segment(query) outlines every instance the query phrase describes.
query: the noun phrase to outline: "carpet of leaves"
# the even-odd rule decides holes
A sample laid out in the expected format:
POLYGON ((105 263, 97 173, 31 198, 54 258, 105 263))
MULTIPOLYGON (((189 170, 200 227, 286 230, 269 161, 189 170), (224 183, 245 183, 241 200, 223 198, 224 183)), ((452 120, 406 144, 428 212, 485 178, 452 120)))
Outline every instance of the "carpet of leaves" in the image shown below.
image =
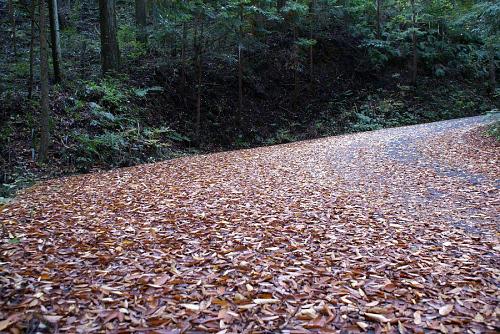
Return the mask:
POLYGON ((485 118, 471 118, 239 151, 184 158, 165 162, 43 182, 25 191, 0 213, 5 230, 0 245, 0 331, 15 333, 35 331, 83 333, 97 332, 190 333, 386 333, 482 333, 499 331, 499 198, 500 154, 497 145, 475 134, 485 118))

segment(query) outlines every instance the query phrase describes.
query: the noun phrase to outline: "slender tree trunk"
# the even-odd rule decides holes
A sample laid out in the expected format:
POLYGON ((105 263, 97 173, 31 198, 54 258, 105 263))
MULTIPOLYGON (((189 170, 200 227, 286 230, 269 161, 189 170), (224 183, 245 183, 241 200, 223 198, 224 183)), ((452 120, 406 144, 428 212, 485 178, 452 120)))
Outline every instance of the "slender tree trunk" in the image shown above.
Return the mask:
POLYGON ((117 36, 117 29, 115 5, 115 0, 99 0, 100 25, 101 45, 102 74, 105 74, 110 71, 118 71, 120 66, 120 54, 117 36))
POLYGON ((411 0, 412 14, 412 25, 413 29, 412 34, 412 65, 411 78, 411 82, 414 86, 416 84, 417 74, 418 69, 417 66, 417 44, 416 27, 417 29, 416 20, 416 15, 415 0, 411 0))
POLYGON ((12 32, 11 30, 11 35, 12 45, 14 53, 14 59, 17 59, 17 34, 16 30, 17 28, 16 26, 15 9, 13 0, 9 0, 8 5, 8 9, 11 26, 12 32))
POLYGON ((243 26, 243 4, 240 0, 239 13, 239 18, 238 41, 238 87, 239 105, 237 118, 237 122, 238 126, 241 126, 242 115, 243 111, 243 71, 242 56, 243 58, 242 52, 243 52, 242 48, 243 26))
MULTIPOLYGON (((312 0, 310 4, 310 8, 309 37, 312 42, 314 36, 314 34, 313 36, 315 18, 316 2, 315 0, 312 0)), ((311 45, 309 50, 310 66, 310 75, 311 89, 313 84, 314 78, 314 54, 313 45, 311 45)))
MULTIPOLYGON (((184 90, 186 86, 186 71, 187 43, 187 24, 183 18, 182 28, 182 32, 181 51, 181 76, 182 88, 184 92, 184 90)), ((182 0, 183 4, 185 3, 185 0, 182 0)))
POLYGON ((294 24, 293 31, 293 39, 294 43, 293 48, 293 62, 294 71, 293 69, 294 86, 292 100, 292 111, 294 115, 295 115, 297 111, 297 107, 299 91, 299 82, 298 71, 299 61, 298 56, 299 58, 299 52, 297 42, 297 28, 294 24))
POLYGON ((70 25, 69 18, 69 14, 71 11, 71 0, 58 0, 58 4, 59 22, 60 28, 63 29, 69 26, 70 25))
POLYGON ((202 18, 201 19, 201 12, 198 16, 197 21, 198 25, 195 37, 196 50, 197 78, 197 83, 196 114, 195 133, 197 144, 200 145, 201 143, 201 107, 202 85, 202 61, 204 26, 202 18))
MULTIPOLYGON (((254 36, 258 38, 262 35, 261 31, 262 32, 264 24, 264 19, 263 15, 259 12, 258 11, 252 14, 251 17, 253 20, 253 28, 254 36)), ((254 8, 256 8, 260 10, 263 10, 263 6, 262 1, 258 0, 254 0, 251 4, 254 8)))
POLYGON ((381 20, 381 6, 382 0, 376 0, 377 12, 377 28, 377 39, 379 39, 379 41, 382 37, 381 20))
POLYGON ((34 78, 34 54, 35 32, 35 15, 36 1, 32 0, 31 4, 30 13, 30 19, 31 21, 30 26, 31 24, 30 29, 31 35, 29 57, 30 55, 29 71, 28 94, 28 98, 30 99, 32 98, 34 78))
POLYGON ((40 122, 41 128, 40 146, 39 155, 39 161, 44 162, 47 160, 49 144, 49 91, 48 48, 46 34, 46 9, 45 0, 40 0, 39 18, 40 34, 40 73, 41 95, 41 118, 40 122))
POLYGON ((159 0, 151 0, 151 11, 152 21, 154 26, 157 26, 159 22, 159 16, 158 5, 157 1, 159 0))
POLYGON ((276 7, 278 10, 278 11, 282 9, 284 6, 286 2, 286 0, 277 0, 276 3, 276 7))
POLYGON ((138 31, 137 40, 146 44, 147 40, 146 28, 147 22, 147 13, 146 0, 135 0, 135 16, 136 24, 138 31))
POLYGON ((496 86, 496 73, 495 58, 494 60, 495 54, 495 49, 491 44, 488 48, 488 52, 489 72, 489 91, 492 96, 495 92, 496 86))
POLYGON ((54 74, 55 82, 58 83, 62 81, 62 73, 61 66, 62 58, 61 53, 60 34, 58 8, 58 4, 57 0, 48 0, 49 6, 50 28, 51 33, 52 55, 54 74))
POLYGON ((185 22, 182 25, 182 33, 181 54, 181 77, 183 88, 185 88, 186 84, 186 68, 187 38, 187 26, 185 22))

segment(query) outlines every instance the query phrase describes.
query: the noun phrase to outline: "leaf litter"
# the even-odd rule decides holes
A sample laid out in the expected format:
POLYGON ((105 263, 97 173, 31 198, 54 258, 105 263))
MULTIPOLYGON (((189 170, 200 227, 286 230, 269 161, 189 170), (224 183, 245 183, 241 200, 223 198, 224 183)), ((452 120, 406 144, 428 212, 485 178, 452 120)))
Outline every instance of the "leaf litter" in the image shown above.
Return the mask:
POLYGON ((0 219, 8 232, 0 243, 0 330, 15 333, 29 329, 78 333, 123 331, 157 333, 351 333, 362 332, 429 333, 493 333, 499 330, 498 184, 499 148, 469 140, 484 119, 472 118, 247 150, 207 155, 48 181, 26 190, 0 212, 0 219), (461 176, 439 173, 434 165, 461 167, 461 176), (408 146, 394 155, 394 144, 404 139, 408 146), (481 174, 480 182, 472 182, 462 175, 481 174), (464 141, 478 149, 460 149, 464 141), (8 242, 14 236, 19 242, 8 242))

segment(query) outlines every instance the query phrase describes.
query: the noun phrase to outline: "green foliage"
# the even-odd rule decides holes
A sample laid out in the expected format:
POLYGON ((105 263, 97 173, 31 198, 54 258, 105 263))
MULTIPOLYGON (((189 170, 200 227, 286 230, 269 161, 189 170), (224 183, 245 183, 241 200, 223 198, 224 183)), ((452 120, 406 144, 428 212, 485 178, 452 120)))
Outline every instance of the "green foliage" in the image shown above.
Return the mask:
POLYGON ((31 173, 24 170, 18 169, 9 177, 13 180, 11 182, 2 184, 0 186, 0 205, 8 203, 12 197, 14 197, 17 191, 21 189, 26 188, 30 186, 34 183, 35 176, 31 173))
POLYGON ((317 44, 317 40, 304 38, 299 38, 295 43, 299 46, 303 48, 308 48, 313 47, 317 44))
POLYGON ((170 148, 173 143, 190 142, 188 138, 166 127, 152 128, 136 128, 130 127, 120 131, 105 131, 101 134, 97 135, 81 134, 73 134, 71 139, 75 144, 69 148, 65 154, 75 158, 76 165, 81 170, 87 170, 95 165, 127 166, 136 164, 142 161, 148 161, 170 157, 172 155, 170 148))
POLYGON ((131 25, 121 25, 118 34, 118 38, 119 44, 123 54, 131 61, 135 61, 140 59, 145 56, 147 52, 147 48, 146 44, 139 41, 136 39, 138 33, 136 28, 131 25))
POLYGON ((122 87, 122 83, 119 79, 108 77, 96 82, 92 81, 85 82, 85 97, 96 100, 100 104, 109 109, 119 111, 123 109, 125 104, 127 100, 127 90, 122 87))
POLYGON ((284 128, 282 128, 277 131, 273 137, 272 137, 265 141, 267 145, 271 145, 287 143, 293 142, 297 140, 297 137, 291 133, 290 129, 284 128))
POLYGON ((16 63, 12 65, 13 74, 19 77, 27 77, 29 74, 29 63, 27 62, 16 62, 16 63))
POLYGON ((367 39, 362 42, 359 47, 365 50, 368 54, 368 58, 372 66, 377 70, 382 69, 391 58, 400 57, 400 51, 388 42, 374 39, 367 39))
POLYGON ((234 145, 239 148, 249 148, 251 145, 251 143, 246 140, 243 136, 239 135, 240 136, 236 137, 234 145))
POLYGON ((138 88, 134 89, 134 92, 137 97, 142 97, 140 98, 146 97, 147 94, 151 92, 162 92, 163 90, 163 88, 158 86, 153 86, 155 87, 138 88))

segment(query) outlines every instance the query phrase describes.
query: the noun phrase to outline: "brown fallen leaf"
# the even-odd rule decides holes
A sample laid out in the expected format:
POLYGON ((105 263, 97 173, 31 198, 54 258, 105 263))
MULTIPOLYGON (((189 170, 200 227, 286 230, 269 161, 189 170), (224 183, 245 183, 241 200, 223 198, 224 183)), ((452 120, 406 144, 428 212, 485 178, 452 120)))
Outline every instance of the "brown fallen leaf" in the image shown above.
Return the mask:
POLYGON ((448 304, 439 308, 439 314, 442 316, 446 316, 451 313, 452 309, 453 311, 453 306, 452 304, 448 304))
POLYGON ((0 331, 6 329, 18 321, 19 321, 20 317, 19 315, 15 314, 8 317, 8 318, 1 321, 0 322, 0 331))
POLYGON ((170 277, 170 275, 166 274, 163 275, 157 278, 153 281, 155 286, 161 286, 165 284, 170 277))
POLYGON ((305 309, 301 309, 296 315, 297 319, 304 320, 312 320, 318 317, 318 315, 317 311, 313 308, 309 308, 305 309))
POLYGON ((359 321, 355 323, 358 324, 356 325, 362 329, 362 330, 366 330, 369 326, 368 324, 364 322, 359 321))
POLYGON ((365 304, 366 307, 370 307, 377 306, 379 303, 379 301, 373 301, 365 304))
POLYGON ((341 299, 341 301, 347 304, 353 304, 353 302, 346 297, 348 296, 343 296, 339 299, 341 299))
POLYGON ((478 322, 484 322, 484 317, 479 313, 477 313, 473 320, 473 321, 478 322))
POLYGON ((414 322, 416 325, 420 325, 422 322, 421 315, 421 311, 415 311, 413 315, 414 317, 414 322))
POLYGON ((247 304, 245 305, 238 305, 238 308, 241 309, 251 309, 257 306, 257 304, 247 304))
POLYGON ((256 304, 262 305, 263 304, 273 304, 278 303, 281 301, 278 299, 255 299, 252 301, 256 304))
POLYGON ((0 321, 0 330, 2 330, 6 329, 11 325, 15 322, 14 321, 7 319, 0 321))
POLYGON ((390 322, 390 319, 386 318, 385 316, 381 314, 369 313, 364 313, 364 315, 368 318, 372 320, 378 321, 383 323, 388 322, 390 322))
POLYGON ((305 328, 312 329, 322 328, 326 325, 327 319, 327 318, 323 316, 319 316, 312 320, 308 323, 304 325, 305 328))
POLYGON ((52 315, 44 315, 44 317, 48 322, 53 323, 57 323, 60 319, 64 318, 62 316, 52 315))
POLYGON ((398 328, 399 334, 405 334, 406 332, 404 325, 400 322, 402 321, 398 321, 398 328))
POLYGON ((199 311, 201 310, 201 306, 198 304, 181 304, 179 305, 189 310, 194 311, 199 311))

